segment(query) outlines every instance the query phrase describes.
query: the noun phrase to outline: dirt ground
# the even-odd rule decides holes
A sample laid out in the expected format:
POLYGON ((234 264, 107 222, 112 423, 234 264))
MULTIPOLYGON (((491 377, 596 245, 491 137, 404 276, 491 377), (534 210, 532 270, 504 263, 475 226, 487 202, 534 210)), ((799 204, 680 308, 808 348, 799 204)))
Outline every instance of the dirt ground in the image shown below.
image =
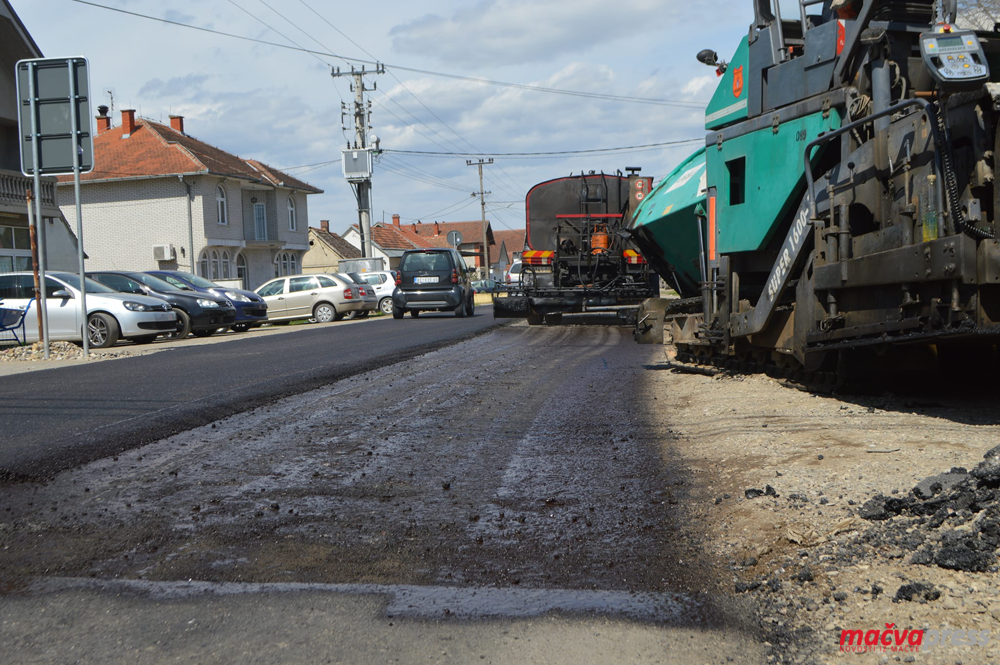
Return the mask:
POLYGON ((935 385, 913 390, 914 396, 879 390, 867 395, 821 395, 790 388, 766 376, 712 376, 651 371, 652 394, 676 438, 670 443, 671 454, 694 476, 692 517, 708 529, 709 552, 731 565, 730 590, 758 599, 762 622, 776 640, 790 640, 780 650, 783 661, 809 663, 866 662, 914 662, 946 665, 995 662, 1000 646, 1000 597, 995 562, 987 552, 981 573, 947 569, 932 561, 922 566, 916 550, 939 544, 951 535, 971 534, 985 513, 996 517, 996 491, 984 490, 995 507, 975 513, 944 507, 942 516, 955 523, 935 527, 932 519, 897 516, 877 520, 863 519, 865 503, 878 495, 910 502, 912 488, 925 478, 959 466, 970 470, 982 461, 985 452, 1000 443, 1000 413, 995 390, 979 395, 935 385), (879 639, 888 627, 888 647, 867 645, 864 653, 842 653, 841 630, 879 631, 879 639), (925 631, 918 651, 904 633, 903 650, 897 650, 897 633, 909 629, 925 631), (901 586, 924 582, 909 601, 896 598, 901 586), (945 635, 947 629, 966 633, 945 635))

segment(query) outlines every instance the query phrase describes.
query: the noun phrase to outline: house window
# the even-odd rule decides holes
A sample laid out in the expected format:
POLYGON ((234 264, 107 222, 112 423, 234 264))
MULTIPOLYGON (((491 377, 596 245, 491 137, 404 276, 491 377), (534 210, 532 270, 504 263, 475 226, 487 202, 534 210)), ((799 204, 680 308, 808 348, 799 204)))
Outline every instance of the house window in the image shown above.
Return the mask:
POLYGON ((0 273, 28 270, 32 269, 29 228, 25 228, 5 226, 0 226, 0 273))
POLYGON ((211 275, 210 270, 210 257, 209 253, 206 249, 201 255, 200 264, 200 272, 202 277, 209 279, 211 275))
POLYGON ((211 278, 212 280, 216 280, 221 278, 220 266, 220 258, 218 252, 213 250, 211 253, 211 267, 212 271, 211 278))
POLYGON ((291 252, 279 252, 275 258, 275 277, 298 274, 298 258, 296 254, 291 252))
POLYGON ((264 203, 254 203, 254 210, 255 234, 255 239, 259 241, 265 241, 268 239, 267 230, 266 209, 264 203))
POLYGON ((228 219, 227 198, 226 191, 223 185, 219 185, 217 188, 217 195, 216 199, 217 203, 218 219, 218 224, 223 225, 228 225, 228 219))
POLYGON ((242 282, 242 288, 247 289, 249 288, 247 267, 246 260, 242 253, 238 253, 236 257, 237 278, 242 282))
POLYGON ((230 270, 230 256, 229 252, 224 250, 221 255, 221 279, 231 279, 232 276, 230 270))
POLYGON ((296 211, 294 199, 289 195, 288 202, 288 227, 290 231, 296 231, 297 228, 296 211))

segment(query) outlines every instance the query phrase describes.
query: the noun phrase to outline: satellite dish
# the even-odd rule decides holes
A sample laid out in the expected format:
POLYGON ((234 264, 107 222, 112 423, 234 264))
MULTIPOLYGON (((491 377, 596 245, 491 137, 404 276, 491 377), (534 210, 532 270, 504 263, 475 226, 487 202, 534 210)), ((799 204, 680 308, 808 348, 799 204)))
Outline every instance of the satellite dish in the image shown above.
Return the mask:
POLYGON ((448 233, 447 237, 447 241, 450 245, 454 247, 458 247, 462 242, 462 234, 458 231, 453 230, 448 233))

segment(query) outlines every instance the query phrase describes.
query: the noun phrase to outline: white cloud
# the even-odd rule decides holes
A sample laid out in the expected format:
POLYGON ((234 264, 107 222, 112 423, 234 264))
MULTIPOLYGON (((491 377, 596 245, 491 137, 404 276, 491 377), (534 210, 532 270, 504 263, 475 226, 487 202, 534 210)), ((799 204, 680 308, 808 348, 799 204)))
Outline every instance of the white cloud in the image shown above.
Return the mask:
POLYGON ((677 0, 634 0, 620 7, 601 0, 577 0, 571 3, 533 0, 482 0, 473 6, 460 9, 450 16, 428 14, 392 29, 390 33, 394 50, 398 53, 433 57, 449 66, 476 67, 487 64, 516 64, 548 60, 555 54, 581 53, 601 44, 627 39, 641 32, 663 29, 662 18, 687 6, 677 0))
POLYGON ((714 90, 719 78, 713 75, 696 77, 688 81, 680 90, 686 95, 696 96, 704 90, 709 89, 714 90))

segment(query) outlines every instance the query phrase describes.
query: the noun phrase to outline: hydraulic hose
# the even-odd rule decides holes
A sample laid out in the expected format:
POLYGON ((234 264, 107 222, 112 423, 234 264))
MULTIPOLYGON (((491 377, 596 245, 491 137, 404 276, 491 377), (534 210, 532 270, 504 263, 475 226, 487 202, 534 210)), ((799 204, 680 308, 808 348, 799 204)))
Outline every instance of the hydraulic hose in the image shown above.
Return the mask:
POLYGON ((944 137, 944 148, 941 152, 942 164, 949 209, 954 225, 955 231, 964 233, 971 238, 978 240, 991 239, 995 238, 994 230, 979 228, 973 224, 969 224, 962 213, 959 198, 960 194, 953 164, 952 148, 948 130, 945 105, 938 103, 936 113, 940 136, 944 137))

